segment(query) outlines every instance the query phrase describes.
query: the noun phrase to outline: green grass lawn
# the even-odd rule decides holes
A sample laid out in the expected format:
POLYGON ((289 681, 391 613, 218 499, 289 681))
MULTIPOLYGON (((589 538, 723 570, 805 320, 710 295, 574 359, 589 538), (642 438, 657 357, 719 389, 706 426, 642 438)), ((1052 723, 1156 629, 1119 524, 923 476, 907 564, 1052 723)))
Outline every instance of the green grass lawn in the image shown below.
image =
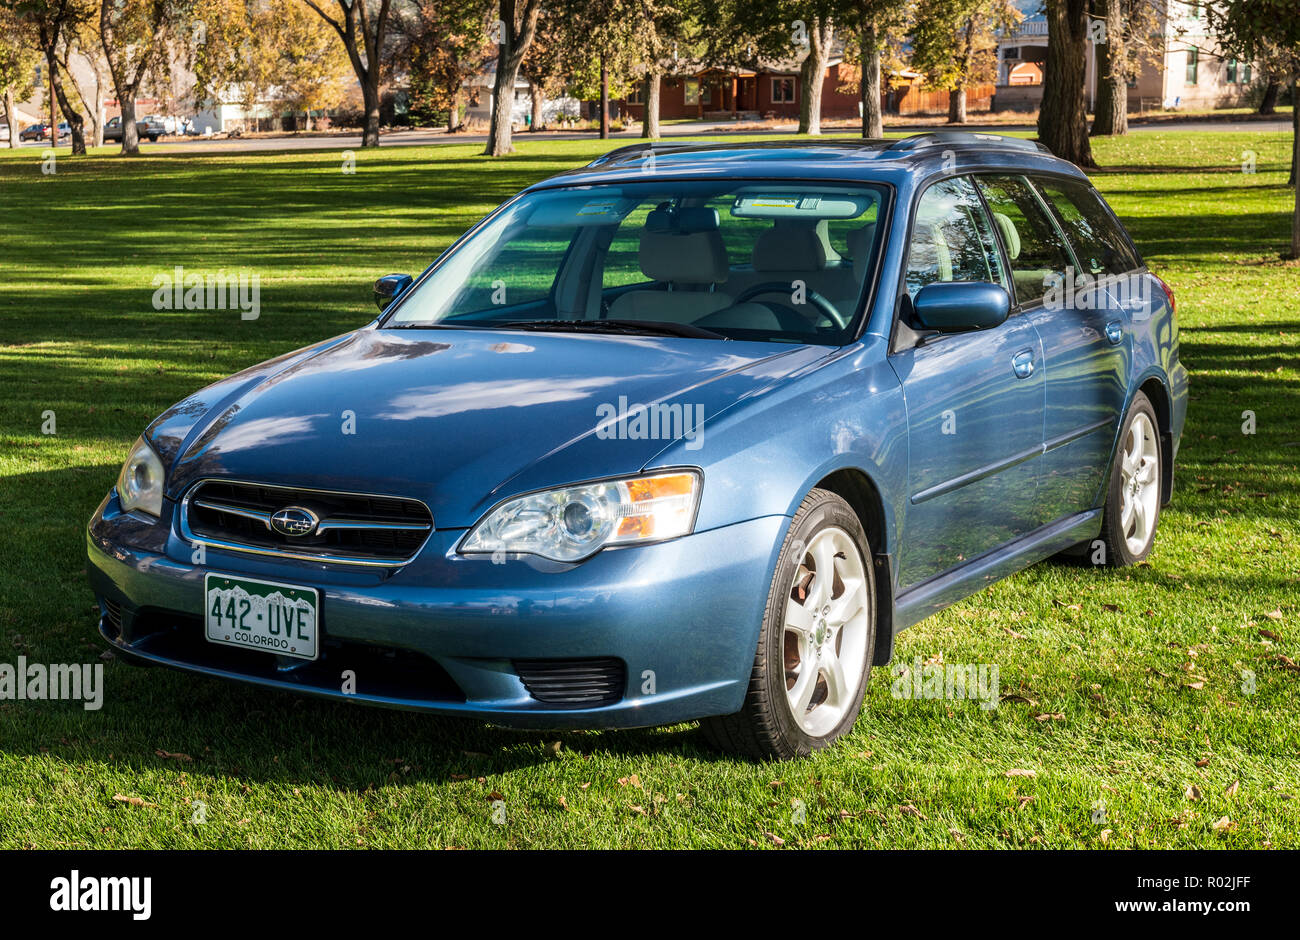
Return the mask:
MULTIPOLYGON (((1300 655, 1300 367, 1300 265, 1278 261, 1289 235, 1288 134, 1166 132, 1093 142, 1104 171, 1094 175, 1155 270, 1175 287, 1192 396, 1175 492, 1149 563, 1119 573, 1048 562, 997 585, 902 634, 895 662, 998 663, 1005 702, 990 712, 972 702, 893 699, 890 672, 877 669, 854 734, 805 762, 766 766, 717 757, 690 726, 621 733, 529 733, 327 703, 108 661, 103 710, 67 703, 0 702, 0 847, 1024 847, 1300 847, 1300 655), (1244 150, 1258 154, 1256 174, 1240 172, 1244 150), (493 797, 505 799, 506 823, 493 822, 493 797), (1256 414, 1257 434, 1241 433, 1245 410, 1256 414), (206 823, 193 824, 194 800, 206 805, 206 823)), ((0 662, 98 662, 94 602, 83 573, 83 526, 114 480, 127 447, 154 416, 196 388, 263 359, 364 324, 371 318, 370 281, 390 271, 417 271, 469 224, 529 182, 587 160, 605 148, 599 141, 523 141, 516 156, 492 162, 459 145, 357 152, 356 175, 343 174, 338 152, 232 155, 59 158, 55 175, 42 175, 39 149, 0 153, 0 662), (154 312, 152 278, 179 265, 197 274, 246 269, 261 276, 262 316, 250 322, 231 312, 154 312), (43 412, 54 411, 58 434, 42 434, 43 412)))

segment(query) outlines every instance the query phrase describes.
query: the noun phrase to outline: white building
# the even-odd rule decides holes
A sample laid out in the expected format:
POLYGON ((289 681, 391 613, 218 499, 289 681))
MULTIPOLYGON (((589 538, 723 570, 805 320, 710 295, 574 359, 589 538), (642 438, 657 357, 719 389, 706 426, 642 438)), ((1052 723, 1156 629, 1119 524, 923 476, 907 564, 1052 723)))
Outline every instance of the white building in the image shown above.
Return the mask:
MULTIPOLYGON (((1208 28, 1203 3, 1180 0, 1163 0, 1153 56, 1143 50, 1130 50, 1130 58, 1138 68, 1129 81, 1128 108, 1132 111, 1162 109, 1205 109, 1241 105, 1252 83, 1262 78, 1251 62, 1239 62, 1220 50, 1208 28)), ((998 74, 994 110, 1032 111, 1038 108, 1042 97, 1042 71, 1046 59, 1047 23, 1042 13, 1035 13, 1004 34, 998 44, 998 74)), ((1104 23, 1096 17, 1092 18, 1086 63, 1085 92, 1087 107, 1092 110, 1096 98, 1098 77, 1098 46, 1105 42, 1104 23)), ((1028 9, 1037 9, 1037 0, 1031 0, 1028 9)))

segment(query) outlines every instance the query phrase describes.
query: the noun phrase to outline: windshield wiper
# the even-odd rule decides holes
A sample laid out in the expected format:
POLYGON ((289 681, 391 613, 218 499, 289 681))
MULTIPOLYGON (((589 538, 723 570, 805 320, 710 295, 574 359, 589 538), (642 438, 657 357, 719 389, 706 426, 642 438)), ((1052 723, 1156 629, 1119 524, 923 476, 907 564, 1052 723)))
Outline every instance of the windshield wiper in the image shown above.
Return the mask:
POLYGON ((542 331, 562 331, 623 334, 628 335, 662 335, 692 338, 704 338, 722 340, 731 340, 728 336, 694 325, 664 321, 628 319, 581 320, 577 319, 551 319, 510 321, 491 325, 500 328, 542 331))

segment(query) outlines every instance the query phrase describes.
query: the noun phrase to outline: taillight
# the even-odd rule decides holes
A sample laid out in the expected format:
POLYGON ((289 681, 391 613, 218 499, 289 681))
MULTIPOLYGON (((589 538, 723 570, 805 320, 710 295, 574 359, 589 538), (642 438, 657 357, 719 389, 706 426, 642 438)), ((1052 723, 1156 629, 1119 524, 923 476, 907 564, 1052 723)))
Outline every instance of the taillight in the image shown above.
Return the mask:
POLYGON ((1176 302, 1174 293, 1168 283, 1158 276, 1152 275, 1163 290, 1167 298, 1171 315, 1176 314, 1176 302))

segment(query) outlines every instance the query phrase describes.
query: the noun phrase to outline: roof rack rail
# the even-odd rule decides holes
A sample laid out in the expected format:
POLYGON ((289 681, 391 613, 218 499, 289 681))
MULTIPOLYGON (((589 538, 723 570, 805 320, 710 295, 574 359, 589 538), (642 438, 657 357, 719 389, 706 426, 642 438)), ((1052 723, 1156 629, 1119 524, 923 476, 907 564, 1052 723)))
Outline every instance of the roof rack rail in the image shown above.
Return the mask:
POLYGON ((886 149, 892 152, 909 152, 943 146, 1001 146, 1021 150, 1050 153, 1049 149, 1041 143, 1022 138, 969 131, 941 130, 915 134, 895 141, 886 149))
POLYGON ((615 161, 624 157, 645 153, 665 152, 691 146, 693 142, 678 142, 646 141, 646 142, 622 146, 614 149, 592 160, 586 167, 598 167, 615 161))

